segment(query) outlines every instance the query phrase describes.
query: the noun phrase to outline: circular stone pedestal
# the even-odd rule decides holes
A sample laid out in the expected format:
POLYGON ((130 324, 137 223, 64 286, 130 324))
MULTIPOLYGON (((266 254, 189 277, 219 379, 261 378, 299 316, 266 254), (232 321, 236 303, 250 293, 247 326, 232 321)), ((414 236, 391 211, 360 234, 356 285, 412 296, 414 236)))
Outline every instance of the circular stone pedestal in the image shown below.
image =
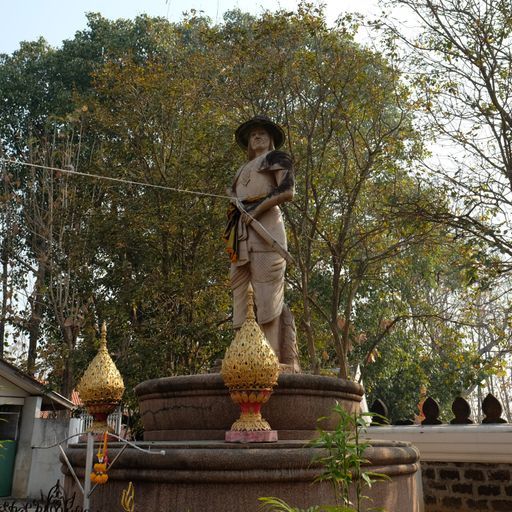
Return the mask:
MULTIPOLYGON (((296 374, 282 374, 271 398, 262 408, 262 415, 278 433, 279 441, 272 443, 227 443, 222 440, 240 414, 239 409, 232 401, 220 375, 211 374, 157 379, 141 383, 135 389, 139 402, 146 442, 139 445, 154 450, 155 454, 144 454, 134 448, 127 448, 109 471, 109 482, 96 488, 91 498, 91 512, 118 510, 122 492, 132 481, 135 489, 135 511, 144 512, 255 512, 261 508, 258 498, 272 496, 283 499, 294 507, 305 508, 317 505, 334 505, 333 487, 328 483, 313 483, 323 470, 313 461, 321 453, 320 449, 307 446, 307 441, 316 435, 318 417, 327 417, 320 425, 325 430, 334 430, 338 418, 331 411, 337 401, 347 412, 358 412, 364 389, 356 383, 335 378, 296 374)), ((364 502, 361 512, 379 507, 388 512, 421 512, 418 486, 419 453, 410 444, 390 441, 372 441, 364 456, 368 461, 364 470, 383 474, 390 478, 365 489, 363 494, 372 498, 364 502)), ((67 448, 66 453, 80 477, 84 477, 86 447, 79 444, 67 448)), ((64 466, 66 492, 76 492, 76 483, 64 466)), ((120 449, 120 444, 110 443, 109 456, 112 461, 120 449)))
MULTIPOLYGON (((144 437, 146 441, 194 440, 223 440, 226 432, 240 415, 239 407, 231 401, 228 391, 219 374, 206 374, 163 378, 146 381, 136 386, 135 391, 138 398, 142 422, 145 430, 144 437)), ((281 374, 270 400, 262 408, 262 415, 268 422, 273 430, 277 430, 279 440, 307 440, 315 436, 318 425, 317 418, 326 417, 320 426, 327 431, 335 428, 336 416, 332 415, 332 409, 337 401, 347 412, 359 412, 363 393, 363 387, 357 383, 337 378, 300 374, 281 374)))
MULTIPOLYGON (((271 444, 253 445, 233 444, 215 441, 199 442, 141 443, 141 447, 155 449, 155 455, 144 454, 132 448, 127 448, 109 471, 109 483, 97 487, 91 497, 91 512, 118 510, 122 492, 132 481, 135 489, 135 511, 140 512, 255 512, 261 507, 258 497, 273 496, 283 499, 293 506, 303 508, 321 504, 334 504, 333 488, 329 483, 312 483, 322 470, 312 461, 322 450, 305 446, 301 441, 281 441, 271 444), (158 454, 158 450, 165 450, 165 455, 158 454)), ((364 456, 368 461, 364 469, 387 475, 389 480, 374 484, 371 489, 365 488, 363 494, 370 497, 360 510, 365 511, 373 507, 381 507, 388 512, 420 512, 416 473, 419 467, 417 450, 408 443, 388 441, 372 441, 364 456)), ((86 450, 84 445, 72 445, 65 451, 80 479, 84 477, 86 450)), ((67 468, 63 466, 66 490, 69 496, 74 492, 79 496, 76 485, 67 468)), ((112 461, 119 451, 120 443, 111 443, 109 447, 109 456, 112 461)))

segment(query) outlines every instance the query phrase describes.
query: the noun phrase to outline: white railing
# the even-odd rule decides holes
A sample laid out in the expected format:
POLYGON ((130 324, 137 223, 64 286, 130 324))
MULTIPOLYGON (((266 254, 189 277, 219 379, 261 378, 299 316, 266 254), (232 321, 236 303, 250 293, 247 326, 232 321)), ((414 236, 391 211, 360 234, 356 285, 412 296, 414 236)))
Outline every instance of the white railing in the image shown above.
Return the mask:
MULTIPOLYGON (((110 428, 112 428, 113 432, 119 436, 121 436, 122 420, 122 410, 118 409, 110 414, 107 419, 107 423, 110 428)), ((81 423, 79 427, 79 432, 84 432, 88 430, 92 425, 93 421, 93 417, 85 412, 80 418, 81 423)))

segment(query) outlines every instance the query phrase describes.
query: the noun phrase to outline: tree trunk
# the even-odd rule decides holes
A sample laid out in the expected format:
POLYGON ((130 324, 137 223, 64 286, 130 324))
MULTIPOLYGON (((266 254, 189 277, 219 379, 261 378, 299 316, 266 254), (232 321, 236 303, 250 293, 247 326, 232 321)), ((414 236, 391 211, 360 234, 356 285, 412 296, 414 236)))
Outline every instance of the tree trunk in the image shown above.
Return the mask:
POLYGON ((1 250, 2 272, 2 301, 0 315, 0 358, 4 358, 4 348, 7 318, 7 309, 8 287, 8 237, 4 236, 1 250))
POLYGON ((64 365, 63 375, 61 389, 61 394, 70 399, 75 384, 74 375, 74 366, 73 355, 77 334, 75 327, 75 324, 66 320, 65 325, 60 328, 63 336, 63 340, 65 348, 64 365))
POLYGON ((31 376, 35 375, 38 344, 41 334, 41 324, 43 312, 43 296, 42 291, 45 285, 46 267, 44 262, 38 261, 37 275, 32 296, 29 300, 31 308, 31 312, 28 324, 29 344, 27 358, 27 371, 31 376))
POLYGON ((347 360, 347 353, 346 353, 342 338, 340 336, 340 330, 338 326, 339 307, 340 297, 340 282, 341 266, 338 261, 337 255, 333 255, 332 259, 333 261, 332 296, 330 318, 330 325, 338 361, 340 367, 339 376, 344 379, 347 379, 349 375, 347 360))
POLYGON ((311 323, 311 310, 309 302, 309 289, 308 276, 306 270, 301 268, 302 279, 303 311, 303 316, 302 323, 306 336, 308 353, 313 374, 319 374, 319 362, 317 358, 314 335, 311 323))

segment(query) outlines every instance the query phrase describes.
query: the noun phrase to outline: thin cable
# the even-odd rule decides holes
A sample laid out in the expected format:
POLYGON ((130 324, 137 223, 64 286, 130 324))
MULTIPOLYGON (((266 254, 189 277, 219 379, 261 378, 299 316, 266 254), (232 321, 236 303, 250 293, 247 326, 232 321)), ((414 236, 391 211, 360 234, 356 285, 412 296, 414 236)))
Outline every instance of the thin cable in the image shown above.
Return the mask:
POLYGON ((277 243, 277 242, 272 234, 254 217, 245 209, 243 204, 241 200, 237 198, 231 198, 231 200, 234 200, 236 206, 239 211, 247 216, 253 221, 257 222, 261 227, 262 230, 268 235, 270 239, 277 243))
MULTIPOLYGON (((113 433, 109 433, 109 436, 117 438, 122 444, 128 445, 137 450, 144 453, 152 455, 165 455, 167 451, 163 450, 152 450, 150 445, 148 449, 141 448, 141 447, 113 433)), ((73 438, 89 434, 89 432, 80 432, 67 437, 56 443, 50 445, 44 446, 31 446, 31 449, 49 449, 60 445, 73 438)))
POLYGON ((255 221, 259 223, 263 231, 268 235, 270 239, 277 243, 271 233, 244 208, 240 199, 230 196, 176 188, 166 186, 133 181, 129 180, 81 172, 69 169, 65 169, 47 166, 39 164, 28 163, 10 159, 0 158, 0 161, 8 163, 34 167, 59 172, 105 180, 128 184, 148 187, 201 196, 212 197, 226 199, 230 201, 234 201, 239 211, 249 217, 251 221, 255 221))
POLYGON ((189 190, 148 183, 140 182, 118 178, 82 172, 70 169, 65 169, 47 166, 39 164, 30 163, 2 158, 0 158, 0 162, 22 165, 31 167, 35 167, 52 171, 87 177, 128 184, 160 189, 182 193, 186 193, 199 196, 203 196, 219 198, 231 200, 234 199, 230 196, 189 190))

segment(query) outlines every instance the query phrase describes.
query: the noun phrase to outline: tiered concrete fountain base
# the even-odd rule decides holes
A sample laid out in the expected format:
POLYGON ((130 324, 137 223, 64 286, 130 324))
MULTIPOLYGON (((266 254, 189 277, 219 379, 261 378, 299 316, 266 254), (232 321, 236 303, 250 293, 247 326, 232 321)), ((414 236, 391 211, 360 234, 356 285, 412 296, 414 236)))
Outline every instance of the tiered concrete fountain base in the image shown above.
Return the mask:
MULTIPOLYGON (((238 416, 238 409, 232 403, 219 375, 203 375, 158 379, 141 383, 136 389, 145 430, 145 441, 141 446, 165 451, 165 455, 145 455, 129 447, 109 471, 109 483, 93 492, 91 512, 121 509, 118 505, 122 490, 132 481, 135 488, 135 511, 140 512, 255 512, 260 508, 259 497, 276 496, 296 507, 304 508, 320 504, 334 504, 333 488, 327 483, 312 483, 322 470, 314 461, 319 450, 306 445, 315 434, 318 416, 328 416, 322 427, 327 430, 335 425, 330 411, 337 400, 349 411, 357 411, 363 394, 362 386, 339 379, 315 376, 280 375, 279 385, 270 401, 262 408, 262 414, 277 431, 280 439, 277 443, 245 444, 223 442, 224 434, 238 416)), ((374 441, 365 454, 368 463, 365 469, 386 475, 391 479, 376 484, 363 493, 371 498, 362 509, 381 507, 388 512, 420 512, 417 486, 418 452, 408 443, 374 441)), ((85 463, 85 445, 73 445, 66 452, 81 477, 85 463)), ((73 479, 66 473, 66 485, 68 492, 76 491, 73 479)), ((115 456, 117 448, 114 443, 109 450, 110 459, 115 456)))
MULTIPOLYGON (((165 450, 165 455, 145 455, 133 449, 127 449, 111 471, 108 483, 96 489, 91 501, 93 512, 121 510, 118 505, 122 490, 127 488, 129 481, 133 482, 135 489, 135 511, 142 512, 254 512, 260 507, 259 497, 276 496, 297 507, 304 508, 316 504, 334 504, 333 490, 329 484, 313 484, 321 469, 310 461, 319 450, 305 447, 302 441, 281 441, 277 443, 256 445, 228 444, 220 441, 196 442, 152 443, 152 448, 165 450)), ((388 512, 420 512, 415 502, 418 492, 415 475, 418 468, 418 455, 416 450, 406 443, 388 442, 374 442, 366 454, 370 462, 366 469, 379 472, 389 476, 391 480, 378 483, 363 493, 373 499, 365 501, 367 507, 381 506, 388 512)), ((83 468, 85 463, 85 448, 75 445, 66 452, 75 467, 83 468)), ((74 491, 71 479, 67 474, 66 483, 69 491, 74 491)), ((118 448, 112 445, 109 451, 111 457, 115 456, 118 448)), ((83 469, 77 473, 83 476, 83 469)))
MULTIPOLYGON (((139 402, 139 407, 145 431, 144 439, 148 441, 173 440, 224 440, 225 433, 240 415, 240 408, 230 400, 229 394, 219 374, 207 374, 164 378, 147 381, 138 385, 135 389, 139 402)), ((364 389, 357 383, 335 378, 302 374, 281 374, 270 400, 262 407, 262 414, 274 430, 278 430, 279 440, 301 440, 310 439, 316 435, 318 417, 327 417, 321 427, 327 430, 334 428, 336 419, 332 414, 332 408, 338 401, 347 411, 354 412, 359 411, 364 389)))

